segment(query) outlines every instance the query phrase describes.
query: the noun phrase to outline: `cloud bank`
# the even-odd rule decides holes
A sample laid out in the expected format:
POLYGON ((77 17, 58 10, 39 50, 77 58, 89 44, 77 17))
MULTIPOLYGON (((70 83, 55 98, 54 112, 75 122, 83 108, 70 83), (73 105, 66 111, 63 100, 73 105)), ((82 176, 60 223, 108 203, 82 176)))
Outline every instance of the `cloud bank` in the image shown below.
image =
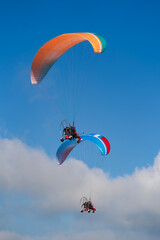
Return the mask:
MULTIPOLYGON (((20 227, 13 231, 13 227, 0 223, 2 231, 0 233, 0 240, 14 239, 21 240, 50 240, 55 239, 62 240, 104 239, 114 240, 118 239, 122 240, 129 239, 159 239, 160 235, 160 208, 159 204, 160 200, 160 154, 156 157, 152 166, 140 169, 136 168, 132 175, 127 175, 113 179, 101 169, 90 169, 81 161, 73 159, 69 159, 61 166, 57 165, 56 160, 51 158, 41 149, 34 149, 28 146, 17 139, 0 139, 0 189, 1 195, 8 193, 17 193, 17 200, 21 196, 27 196, 28 201, 24 207, 22 212, 31 209, 33 215, 37 215, 43 219, 43 226, 45 223, 45 219, 49 216, 65 216, 67 220, 63 220, 64 228, 64 232, 61 230, 54 233, 49 228, 48 236, 39 236, 38 231, 36 237, 26 233, 20 234, 20 227), (84 195, 88 196, 90 192, 97 211, 95 214, 79 214, 79 199, 84 195), (71 222, 67 228, 67 221, 71 222)), ((8 218, 12 218, 12 211, 8 213, 8 218)), ((1 214, 6 219, 5 212, 1 210, 1 214)), ((15 206, 9 202, 9 209, 15 206)), ((2 202, 2 206, 5 207, 6 203, 2 202)))

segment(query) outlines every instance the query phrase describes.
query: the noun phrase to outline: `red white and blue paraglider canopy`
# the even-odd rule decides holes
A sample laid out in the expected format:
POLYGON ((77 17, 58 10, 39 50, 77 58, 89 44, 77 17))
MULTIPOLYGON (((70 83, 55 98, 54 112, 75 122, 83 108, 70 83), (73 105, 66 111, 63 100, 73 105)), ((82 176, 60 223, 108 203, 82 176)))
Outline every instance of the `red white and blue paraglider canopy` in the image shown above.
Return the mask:
MULTIPOLYGON (((103 136, 98 134, 90 134, 88 135, 84 135, 80 136, 81 138, 81 142, 88 140, 94 143, 99 149, 102 155, 107 155, 110 151, 110 144, 108 140, 103 136)), ((58 164, 62 164, 68 156, 71 151, 79 144, 76 140, 68 140, 61 144, 61 145, 58 149, 56 155, 58 163, 58 164)))

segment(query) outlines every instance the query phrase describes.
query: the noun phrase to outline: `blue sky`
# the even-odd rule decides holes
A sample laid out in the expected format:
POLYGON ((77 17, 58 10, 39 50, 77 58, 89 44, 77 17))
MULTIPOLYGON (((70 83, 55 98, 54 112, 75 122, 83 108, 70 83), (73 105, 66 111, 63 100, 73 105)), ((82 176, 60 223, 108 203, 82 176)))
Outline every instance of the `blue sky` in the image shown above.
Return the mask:
MULTIPOLYGON (((116 181, 121 177, 125 179, 125 175, 133 176, 136 169, 146 168, 146 171, 155 166, 154 160, 158 154, 160 148, 159 144, 160 124, 160 96, 159 92, 160 86, 160 49, 159 45, 160 39, 160 19, 159 15, 160 7, 159 1, 100 1, 96 2, 92 1, 63 1, 59 2, 49 1, 29 1, 23 2, 19 1, 2 3, 0 13, 1 30, 0 47, 1 84, 0 93, 0 138, 2 142, 8 139, 14 144, 15 139, 21 142, 20 148, 24 149, 25 155, 33 151, 42 153, 45 159, 53 164, 52 168, 55 168, 54 161, 56 151, 60 143, 59 125, 62 119, 66 118, 71 122, 73 118, 70 109, 66 104, 72 94, 67 94, 68 86, 71 77, 68 63, 72 62, 71 67, 78 86, 82 82, 76 120, 77 131, 88 133, 92 132, 102 134, 109 139, 111 146, 111 151, 105 160, 100 156, 98 151, 91 145, 81 147, 73 152, 73 157, 86 163, 89 169, 94 166, 104 171, 112 179, 116 181), (65 57, 59 60, 40 85, 36 86, 31 85, 30 78, 30 70, 33 59, 39 48, 50 39, 64 33, 70 32, 92 32, 100 34, 106 39, 107 45, 106 51, 100 55, 94 55, 90 46, 85 43, 67 53, 65 57), (91 55, 92 59, 86 72, 85 66, 91 55), (84 59, 79 62, 80 54, 84 59), (56 109, 61 110, 60 115, 56 109)), ((2 193, 1 205, 5 210, 3 210, 4 221, 0 230, 12 232, 22 240, 25 234, 32 237, 33 233, 37 236, 47 236, 52 234, 52 229, 57 227, 54 215, 50 218, 46 213, 46 208, 37 207, 31 214, 29 210, 36 204, 44 203, 41 194, 35 194, 36 186, 33 191, 24 186, 20 188, 8 186, 4 179, 1 179, 2 193), (21 214, 14 215, 17 204, 28 199, 22 206, 23 210, 21 214), (35 217, 39 227, 25 229, 25 223, 34 222, 35 217), (15 220, 10 221, 10 227, 6 222, 14 216, 15 220), (20 221, 24 221, 23 228, 19 227, 20 221), (37 232, 43 226, 46 231, 37 232), (5 213, 7 204, 9 211, 5 213), (37 220, 40 213, 41 217, 37 220)), ((65 226, 65 230, 71 238, 71 227, 77 216, 76 207, 72 213, 55 212, 65 226)), ((15 152, 15 165, 22 155, 15 152)), ((107 223, 113 225, 109 231, 120 226, 109 223, 111 219, 107 219, 107 223)), ((74 164, 69 159, 65 166, 74 164)), ((48 206, 52 202, 47 194, 48 206)), ((3 156, 8 156, 6 151, 3 156)), ((35 166, 39 167, 37 161, 35 166)), ((16 144, 15 149, 19 150, 16 144)), ((42 176, 46 175, 43 171, 42 176)))

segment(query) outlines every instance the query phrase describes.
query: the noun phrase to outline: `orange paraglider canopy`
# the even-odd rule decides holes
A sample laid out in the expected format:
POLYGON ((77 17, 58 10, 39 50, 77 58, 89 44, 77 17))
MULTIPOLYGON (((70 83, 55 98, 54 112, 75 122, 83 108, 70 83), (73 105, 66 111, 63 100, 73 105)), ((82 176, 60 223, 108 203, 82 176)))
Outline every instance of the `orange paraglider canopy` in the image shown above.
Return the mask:
POLYGON ((91 44, 93 48, 95 53, 101 53, 105 50, 106 46, 106 42, 104 38, 97 34, 89 33, 67 33, 69 34, 64 34, 56 37, 52 39, 42 46, 37 53, 32 63, 31 70, 31 80, 32 84, 37 84, 41 82, 49 70, 56 61, 69 49, 79 43, 85 41, 89 41, 91 44))

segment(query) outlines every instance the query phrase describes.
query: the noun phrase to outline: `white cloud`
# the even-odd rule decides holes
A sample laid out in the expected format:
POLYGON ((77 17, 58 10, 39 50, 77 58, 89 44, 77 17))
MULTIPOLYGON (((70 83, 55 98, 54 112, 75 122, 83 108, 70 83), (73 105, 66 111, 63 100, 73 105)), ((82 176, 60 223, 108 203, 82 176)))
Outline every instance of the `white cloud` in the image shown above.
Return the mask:
POLYGON ((23 236, 19 234, 13 233, 15 232, 4 231, 0 231, 0 240, 49 240, 47 236, 47 238, 45 237, 35 237, 23 236))
MULTIPOLYGON (((159 205, 160 199, 160 153, 156 158, 153 165, 146 168, 138 169, 131 175, 127 175, 113 179, 101 169, 89 169, 83 162, 72 159, 66 161, 64 165, 58 166, 55 159, 50 159, 44 151, 40 149, 34 149, 26 145, 17 139, 10 140, 6 139, 0 139, 0 190, 2 194, 4 190, 13 191, 28 195, 34 207, 36 212, 47 214, 64 212, 69 211, 75 211, 74 219, 76 220, 73 224, 74 231, 71 235, 63 234, 54 236, 54 240, 68 239, 72 240, 95 239, 107 239, 111 240, 120 239, 158 239, 160 236, 160 209, 159 205), (89 216, 90 223, 88 226, 88 215, 80 214, 75 215, 79 210, 79 200, 81 196, 88 195, 90 189, 98 212, 89 216), (84 231, 81 233, 80 229, 84 231)), ((43 239, 41 238, 30 238, 19 236, 18 240, 43 239)), ((1 237, 4 234, 14 234, 7 232, 0 232, 0 239, 10 239, 1 237)))
POLYGON ((0 231, 0 240, 87 240, 85 239, 94 240, 100 240, 98 239, 105 240, 129 240, 136 240, 134 239, 143 240, 149 240, 153 239, 155 240, 159 240, 159 236, 152 236, 148 234, 137 231, 131 232, 133 231, 126 231, 120 232, 116 230, 112 231, 107 231, 109 230, 103 231, 104 230, 100 231, 96 231, 98 232, 93 231, 74 233, 66 234, 62 233, 46 236, 30 236, 17 234, 13 232, 5 231, 0 231))

